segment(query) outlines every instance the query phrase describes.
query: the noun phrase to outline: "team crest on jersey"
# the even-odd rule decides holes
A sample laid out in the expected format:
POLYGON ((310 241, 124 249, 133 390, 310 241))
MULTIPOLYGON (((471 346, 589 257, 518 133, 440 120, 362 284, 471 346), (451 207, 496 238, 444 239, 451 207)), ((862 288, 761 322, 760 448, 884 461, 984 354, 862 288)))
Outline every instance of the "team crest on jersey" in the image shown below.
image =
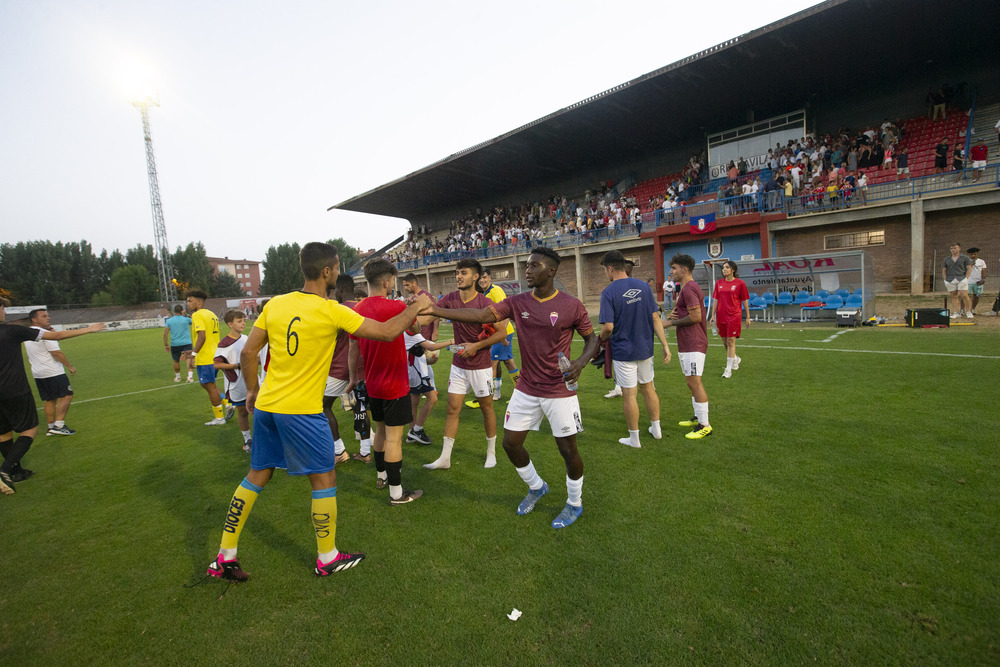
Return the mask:
POLYGON ((550 320, 553 327, 558 319, 558 312, 554 311, 553 311, 549 314, 550 316, 550 320))
POLYGON ((631 289, 622 294, 622 297, 630 299, 637 296, 642 292, 638 289, 631 289))

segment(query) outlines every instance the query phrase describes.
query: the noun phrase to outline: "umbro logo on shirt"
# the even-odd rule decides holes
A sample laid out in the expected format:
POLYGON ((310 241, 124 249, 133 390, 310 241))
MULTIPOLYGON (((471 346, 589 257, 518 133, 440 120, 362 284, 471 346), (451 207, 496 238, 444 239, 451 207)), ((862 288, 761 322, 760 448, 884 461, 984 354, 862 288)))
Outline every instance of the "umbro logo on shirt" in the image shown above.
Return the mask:
POLYGON ((524 310, 521 314, 522 319, 526 319, 529 318, 529 312, 525 311, 524 310))
POLYGON ((638 289, 631 289, 622 294, 622 296, 629 299, 639 295, 642 292, 638 289))

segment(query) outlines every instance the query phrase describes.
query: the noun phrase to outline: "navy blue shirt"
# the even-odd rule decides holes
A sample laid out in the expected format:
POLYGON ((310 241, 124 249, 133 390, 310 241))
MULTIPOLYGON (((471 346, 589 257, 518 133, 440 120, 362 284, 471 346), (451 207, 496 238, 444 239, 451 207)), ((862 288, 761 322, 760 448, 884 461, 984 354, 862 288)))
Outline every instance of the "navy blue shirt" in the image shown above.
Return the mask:
POLYGON ((610 339, 612 358, 617 361, 638 361, 653 357, 653 330, 652 315, 660 309, 647 282, 634 278, 626 278, 613 281, 602 291, 599 318, 601 324, 612 322, 615 328, 610 339))

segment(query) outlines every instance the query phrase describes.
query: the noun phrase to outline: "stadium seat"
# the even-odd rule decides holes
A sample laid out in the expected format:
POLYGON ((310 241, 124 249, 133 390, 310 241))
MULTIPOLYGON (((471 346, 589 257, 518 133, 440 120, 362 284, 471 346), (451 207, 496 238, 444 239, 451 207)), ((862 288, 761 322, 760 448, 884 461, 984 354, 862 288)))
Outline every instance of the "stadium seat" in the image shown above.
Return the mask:
POLYGON ((848 296, 844 303, 844 308, 852 308, 861 309, 863 306, 863 298, 860 294, 856 293, 848 296))
POLYGON ((851 294, 860 296, 863 295, 861 288, 858 288, 851 294))
POLYGON ((816 292, 816 296, 821 298, 824 299, 830 295, 830 292, 827 290, 820 290, 816 292))
POLYGON ((841 300, 845 299, 851 294, 850 290, 845 289, 841 288, 834 291, 833 293, 841 298, 841 300))
POLYGON ((844 306, 844 298, 837 294, 832 294, 826 298, 823 306, 823 310, 830 310, 835 311, 844 306))
POLYGON ((761 296, 769 305, 773 305, 776 301, 776 295, 772 292, 764 292, 761 296))
POLYGON ((793 295, 791 292, 783 291, 777 295, 776 301, 772 306, 776 316, 780 306, 782 314, 783 314, 786 307, 793 304, 793 295))
POLYGON ((768 303, 763 298, 758 296, 750 300, 748 305, 750 312, 758 311, 762 311, 764 315, 764 322, 768 321, 768 303))

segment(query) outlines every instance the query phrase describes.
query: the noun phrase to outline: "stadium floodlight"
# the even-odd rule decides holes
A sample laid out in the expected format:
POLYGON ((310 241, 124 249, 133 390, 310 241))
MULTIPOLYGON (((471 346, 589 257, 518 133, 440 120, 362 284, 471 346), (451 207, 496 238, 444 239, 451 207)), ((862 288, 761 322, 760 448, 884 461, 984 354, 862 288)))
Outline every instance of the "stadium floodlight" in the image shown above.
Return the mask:
POLYGON ((130 95, 130 102, 141 114, 147 165, 147 171, 154 229, 155 252, 158 265, 158 280, 161 300, 165 302, 175 301, 177 297, 172 265, 159 190, 156 165, 149 120, 149 108, 159 106, 158 94, 151 87, 143 85, 136 94, 130 95))

